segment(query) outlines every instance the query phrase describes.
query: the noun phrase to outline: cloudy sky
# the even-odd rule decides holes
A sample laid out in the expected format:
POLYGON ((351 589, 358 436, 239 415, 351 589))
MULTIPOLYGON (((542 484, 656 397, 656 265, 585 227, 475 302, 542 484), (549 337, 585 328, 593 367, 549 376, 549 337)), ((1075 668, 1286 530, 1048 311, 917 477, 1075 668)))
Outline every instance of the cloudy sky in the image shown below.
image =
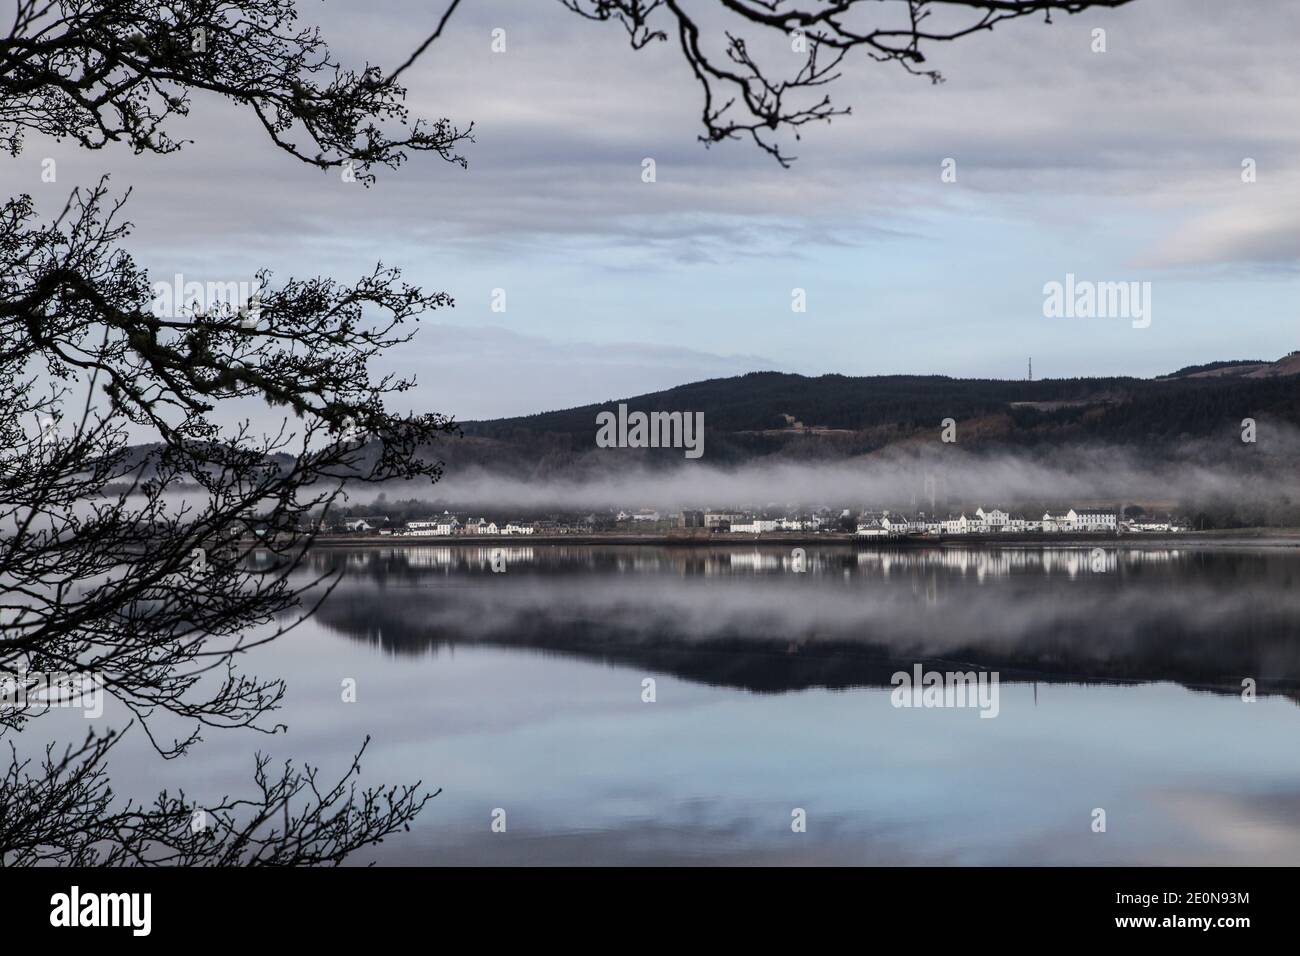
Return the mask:
MULTIPOLYGON (((851 58, 832 93, 853 115, 806 129, 789 170, 742 141, 706 149, 697 142, 700 92, 673 43, 632 51, 619 27, 580 20, 554 0, 464 0, 443 38, 406 74, 413 114, 476 125, 466 170, 420 155, 369 190, 305 166, 272 148, 250 115, 207 97, 172 132, 195 141, 177 156, 136 158, 116 149, 89 153, 32 137, 20 157, 0 163, 7 194, 29 190, 50 210, 75 186, 110 171, 115 190, 131 186, 132 253, 157 275, 226 281, 268 266, 279 276, 318 274, 354 279, 381 260, 420 284, 452 293, 457 307, 431 316, 391 364, 421 381, 412 403, 469 419, 530 412, 622 397, 689 381, 760 369, 849 374, 922 373, 1019 379, 1032 355, 1036 377, 1112 374, 1150 375, 1223 358, 1275 358, 1300 346, 1300 60, 1294 53, 1300 6, 1288 0, 1254 0, 1225 17, 1220 0, 1138 0, 1118 10, 1022 21, 930 51, 948 81, 938 86, 862 56, 851 58), (1045 318, 1042 286, 1069 273, 1088 280, 1152 282, 1151 326, 1136 330, 1128 320, 1045 318), (58 183, 40 183, 41 159, 58 159, 58 183), (807 312, 791 311, 793 288, 806 289, 807 312), (940 181, 945 158, 956 159, 957 182, 940 181), (656 182, 641 182, 645 157, 656 160, 656 182), (506 312, 491 311, 493 289, 505 289, 506 312), (1091 50, 1096 27, 1106 29, 1106 53, 1091 50), (1245 158, 1256 161, 1257 182, 1241 181, 1245 158), (506 52, 490 50, 496 28, 505 30, 506 52)), ((301 6, 347 65, 400 63, 430 28, 441 5, 428 0, 306 1, 301 6)))

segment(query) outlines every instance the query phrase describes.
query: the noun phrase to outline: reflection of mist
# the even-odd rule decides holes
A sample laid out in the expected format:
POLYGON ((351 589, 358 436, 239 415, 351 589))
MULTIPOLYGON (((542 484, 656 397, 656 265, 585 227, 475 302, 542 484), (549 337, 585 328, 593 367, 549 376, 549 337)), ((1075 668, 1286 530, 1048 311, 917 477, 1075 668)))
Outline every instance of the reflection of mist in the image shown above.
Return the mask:
MULTIPOLYGON (((483 545, 417 545, 347 549, 314 553, 312 562, 319 571, 340 564, 353 571, 373 570, 385 576, 399 568, 450 571, 489 568, 493 555, 502 555, 514 566, 529 566, 541 571, 590 570, 715 575, 795 571, 794 549, 768 543, 751 547, 732 545, 721 547, 604 547, 597 545, 549 545, 545 548, 502 543, 483 545)), ((1178 561, 1188 551, 1172 548, 1119 549, 1082 545, 1063 547, 1009 547, 1004 545, 994 548, 938 547, 878 548, 856 551, 829 548, 804 552, 807 571, 838 573, 849 567, 886 577, 895 572, 943 569, 982 578, 1032 570, 1048 575, 1114 572, 1129 567, 1178 561)))
POLYGON ((443 644, 478 643, 527 647, 632 663, 699 679, 764 689, 885 683, 900 661, 955 661, 1003 671, 1003 679, 1174 680, 1239 693, 1242 677, 1254 678, 1262 689, 1287 690, 1300 683, 1300 555, 1284 551, 1216 552, 1181 549, 1094 552, 1092 548, 940 549, 856 552, 845 549, 809 549, 807 573, 791 573, 789 549, 517 548, 506 575, 494 574, 487 568, 492 547, 432 547, 315 554, 315 563, 345 562, 350 572, 319 615, 322 624, 401 653, 443 644))

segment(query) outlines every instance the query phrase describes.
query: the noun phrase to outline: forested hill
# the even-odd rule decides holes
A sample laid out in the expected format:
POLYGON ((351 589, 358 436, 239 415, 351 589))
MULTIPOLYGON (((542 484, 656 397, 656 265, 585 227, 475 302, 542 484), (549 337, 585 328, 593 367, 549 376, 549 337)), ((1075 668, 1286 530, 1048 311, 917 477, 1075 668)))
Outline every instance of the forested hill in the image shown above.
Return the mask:
POLYGON ((540 444, 553 451, 591 448, 597 413, 625 401, 630 410, 703 412, 712 459, 740 459, 772 453, 791 441, 819 440, 841 454, 861 454, 922 433, 937 433, 943 418, 966 424, 961 438, 1023 444, 1080 439, 1125 444, 1159 443, 1239 432, 1243 418, 1300 425, 1300 356, 1295 353, 1278 362, 1240 361, 1190 367, 1160 378, 1086 378, 1019 381, 950 378, 943 376, 804 376, 770 371, 698 382, 640 396, 614 397, 603 403, 515 418, 465 423, 465 435, 486 454, 489 446, 509 445, 535 454, 540 444))
MULTIPOLYGON (((1029 447, 1049 456, 1053 448, 1080 443, 1123 446, 1158 457, 1174 451, 1186 459, 1218 458, 1222 441, 1240 442, 1243 418, 1255 419, 1261 434, 1259 450, 1274 460, 1300 454, 1300 352, 1276 362, 1238 361, 1192 366, 1156 379, 1109 377, 1015 381, 922 376, 804 376, 770 371, 696 382, 641 396, 613 397, 602 403, 520 417, 462 423, 463 436, 443 439, 428 450, 453 470, 477 467, 530 480, 609 473, 630 464, 654 466, 683 463, 681 449, 621 449, 618 455, 602 454, 595 444, 597 414, 625 403, 630 411, 703 412, 706 460, 713 465, 735 465, 764 460, 832 461, 875 453, 896 445, 937 440, 945 418, 955 420, 959 445, 970 452, 1029 447)), ((157 446, 129 448, 128 465, 145 464, 157 446)), ((287 454, 277 457, 285 467, 293 461, 287 454)), ((378 456, 377 444, 366 452, 378 456)))

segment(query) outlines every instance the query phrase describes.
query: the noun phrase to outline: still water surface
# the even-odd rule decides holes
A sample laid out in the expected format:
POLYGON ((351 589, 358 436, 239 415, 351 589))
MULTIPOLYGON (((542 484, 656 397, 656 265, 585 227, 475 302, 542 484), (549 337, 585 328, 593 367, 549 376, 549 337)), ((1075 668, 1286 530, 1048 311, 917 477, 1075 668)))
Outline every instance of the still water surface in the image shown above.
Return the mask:
POLYGON ((183 784, 194 796, 247 790, 253 749, 312 762, 336 774, 366 733, 374 737, 364 767, 366 781, 413 781, 443 788, 411 829, 358 858, 358 862, 445 864, 837 863, 844 864, 1298 864, 1300 852, 1300 549, 1041 548, 871 550, 806 547, 806 571, 798 573, 789 548, 503 547, 504 573, 492 572, 493 547, 432 545, 319 551, 312 569, 344 568, 344 579, 315 619, 247 660, 248 671, 287 678, 286 735, 212 731, 190 757, 164 765, 138 740, 124 742, 113 762, 115 787, 130 794, 183 784), (890 676, 918 664, 929 670, 988 670, 1000 673, 998 717, 967 708, 895 708, 890 676), (356 679, 357 702, 342 703, 341 682, 356 679), (794 809, 806 811, 807 832, 791 832, 794 809), (497 808, 505 810, 506 833, 490 829, 497 808), (1105 810, 1106 832, 1092 830, 1097 808, 1105 810), (1246 680, 1254 681, 1257 700, 1242 700, 1246 680), (654 681, 654 703, 643 700, 647 678, 654 681))

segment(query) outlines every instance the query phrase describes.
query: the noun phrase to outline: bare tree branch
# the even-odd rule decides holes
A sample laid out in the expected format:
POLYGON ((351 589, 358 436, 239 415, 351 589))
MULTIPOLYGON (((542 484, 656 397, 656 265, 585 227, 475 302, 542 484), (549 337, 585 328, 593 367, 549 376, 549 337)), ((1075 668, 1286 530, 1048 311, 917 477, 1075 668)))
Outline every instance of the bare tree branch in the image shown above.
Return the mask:
MULTIPOLYGON (((0 42, 0 145, 17 156, 25 130, 70 138, 91 150, 121 140, 137 152, 170 153, 184 145, 168 133, 174 119, 188 115, 193 92, 211 92, 249 109, 278 148, 322 170, 350 164, 361 183, 373 182, 372 165, 400 166, 409 151, 432 152, 463 167, 459 146, 471 138, 472 128, 459 128, 448 119, 410 121, 397 76, 441 33, 441 26, 403 66, 390 74, 370 64, 354 71, 335 63, 318 29, 301 27, 295 0, 19 0, 13 24, 0 42)), ((452 0, 443 23, 461 0, 452 0)))
POLYGON ((793 160, 776 137, 784 130, 799 140, 802 127, 850 113, 851 108, 835 106, 825 88, 839 79, 848 54, 861 49, 872 61, 897 63, 909 72, 940 84, 943 75, 926 67, 926 45, 958 40, 1010 20, 1041 13, 1049 23, 1053 13, 1076 14, 1088 9, 1120 7, 1132 0, 714 0, 704 3, 681 0, 559 0, 565 8, 588 20, 619 23, 635 50, 674 37, 703 94, 701 141, 707 146, 728 139, 747 138, 786 167, 793 160))

